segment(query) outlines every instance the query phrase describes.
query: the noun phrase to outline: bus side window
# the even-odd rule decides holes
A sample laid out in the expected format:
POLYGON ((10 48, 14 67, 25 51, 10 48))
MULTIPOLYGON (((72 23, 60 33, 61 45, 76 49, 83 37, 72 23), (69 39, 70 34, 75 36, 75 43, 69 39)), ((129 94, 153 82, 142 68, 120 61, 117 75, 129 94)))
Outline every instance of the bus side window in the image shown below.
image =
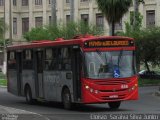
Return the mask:
POLYGON ((59 54, 58 53, 58 49, 56 48, 48 48, 47 50, 46 48, 45 55, 45 70, 54 71, 52 70, 57 70, 58 69, 58 65, 59 59, 58 58, 59 54))
POLYGON ((8 59, 8 69, 16 69, 16 57, 15 52, 11 51, 12 52, 8 52, 8 57, 7 55, 8 59))
POLYGON ((61 60, 62 70, 67 70, 65 71, 71 70, 71 48, 67 47, 66 48, 62 48, 61 51, 61 60))
POLYGON ((53 52, 52 48, 49 48, 45 50, 45 70, 52 70, 52 66, 51 65, 53 57, 53 52))
POLYGON ((33 61, 32 57, 33 59, 33 54, 32 50, 25 50, 23 53, 23 69, 27 69, 28 70, 29 69, 33 69, 33 61))

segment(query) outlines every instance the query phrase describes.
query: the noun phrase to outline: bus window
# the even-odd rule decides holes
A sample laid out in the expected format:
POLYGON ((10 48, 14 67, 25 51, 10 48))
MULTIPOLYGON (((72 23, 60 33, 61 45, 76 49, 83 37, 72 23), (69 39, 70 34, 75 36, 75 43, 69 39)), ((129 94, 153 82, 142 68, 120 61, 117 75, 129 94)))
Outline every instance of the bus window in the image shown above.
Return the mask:
POLYGON ((23 53, 23 69, 33 69, 33 59, 32 61, 33 55, 32 50, 25 50, 23 53))
POLYGON ((60 69, 64 70, 68 70, 66 71, 71 70, 71 48, 62 48, 61 51, 61 64, 62 68, 60 69))
POLYGON ((51 70, 57 70, 58 66, 58 62, 59 62, 57 58, 58 58, 58 49, 57 48, 53 48, 52 50, 52 48, 48 48, 47 50, 46 48, 45 55, 45 70, 48 70, 46 71, 51 70))
POLYGON ((16 59, 15 52, 9 52, 8 55, 8 69, 16 69, 16 59))
POLYGON ((50 70, 51 69, 51 65, 53 56, 53 53, 51 52, 53 52, 51 48, 50 49, 46 49, 45 52, 45 70, 50 70))

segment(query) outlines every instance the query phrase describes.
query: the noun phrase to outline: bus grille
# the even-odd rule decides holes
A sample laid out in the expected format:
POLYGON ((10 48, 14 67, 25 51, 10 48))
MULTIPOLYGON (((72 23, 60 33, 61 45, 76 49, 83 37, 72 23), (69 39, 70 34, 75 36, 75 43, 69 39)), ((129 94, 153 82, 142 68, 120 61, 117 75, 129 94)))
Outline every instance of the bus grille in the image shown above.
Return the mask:
POLYGON ((129 80, 107 80, 103 81, 95 81, 96 84, 101 85, 116 85, 127 84, 131 81, 129 80))
POLYGON ((118 90, 98 90, 101 92, 124 92, 128 89, 120 89, 118 90))

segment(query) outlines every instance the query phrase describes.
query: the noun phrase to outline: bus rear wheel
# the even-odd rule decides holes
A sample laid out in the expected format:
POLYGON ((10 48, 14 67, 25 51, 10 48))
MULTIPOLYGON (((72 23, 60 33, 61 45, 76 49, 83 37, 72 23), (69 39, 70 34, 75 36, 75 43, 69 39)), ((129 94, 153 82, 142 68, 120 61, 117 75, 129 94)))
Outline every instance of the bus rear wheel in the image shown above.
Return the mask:
POLYGON ((71 96, 70 92, 68 88, 65 88, 62 93, 62 100, 64 108, 70 110, 72 107, 71 96))
POLYGON ((34 100, 32 98, 32 94, 31 90, 29 86, 27 86, 25 90, 26 103, 27 102, 29 104, 33 104, 34 100))
POLYGON ((118 109, 120 106, 121 102, 119 101, 117 102, 109 102, 108 104, 111 109, 118 109))

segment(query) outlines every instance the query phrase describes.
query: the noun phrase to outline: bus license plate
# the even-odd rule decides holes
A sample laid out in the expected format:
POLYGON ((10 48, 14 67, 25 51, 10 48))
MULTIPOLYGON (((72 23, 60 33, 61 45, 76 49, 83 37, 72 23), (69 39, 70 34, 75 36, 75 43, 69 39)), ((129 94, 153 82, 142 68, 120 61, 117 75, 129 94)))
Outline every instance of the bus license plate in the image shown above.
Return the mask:
POLYGON ((108 97, 110 98, 118 98, 118 95, 112 95, 110 96, 108 97))

